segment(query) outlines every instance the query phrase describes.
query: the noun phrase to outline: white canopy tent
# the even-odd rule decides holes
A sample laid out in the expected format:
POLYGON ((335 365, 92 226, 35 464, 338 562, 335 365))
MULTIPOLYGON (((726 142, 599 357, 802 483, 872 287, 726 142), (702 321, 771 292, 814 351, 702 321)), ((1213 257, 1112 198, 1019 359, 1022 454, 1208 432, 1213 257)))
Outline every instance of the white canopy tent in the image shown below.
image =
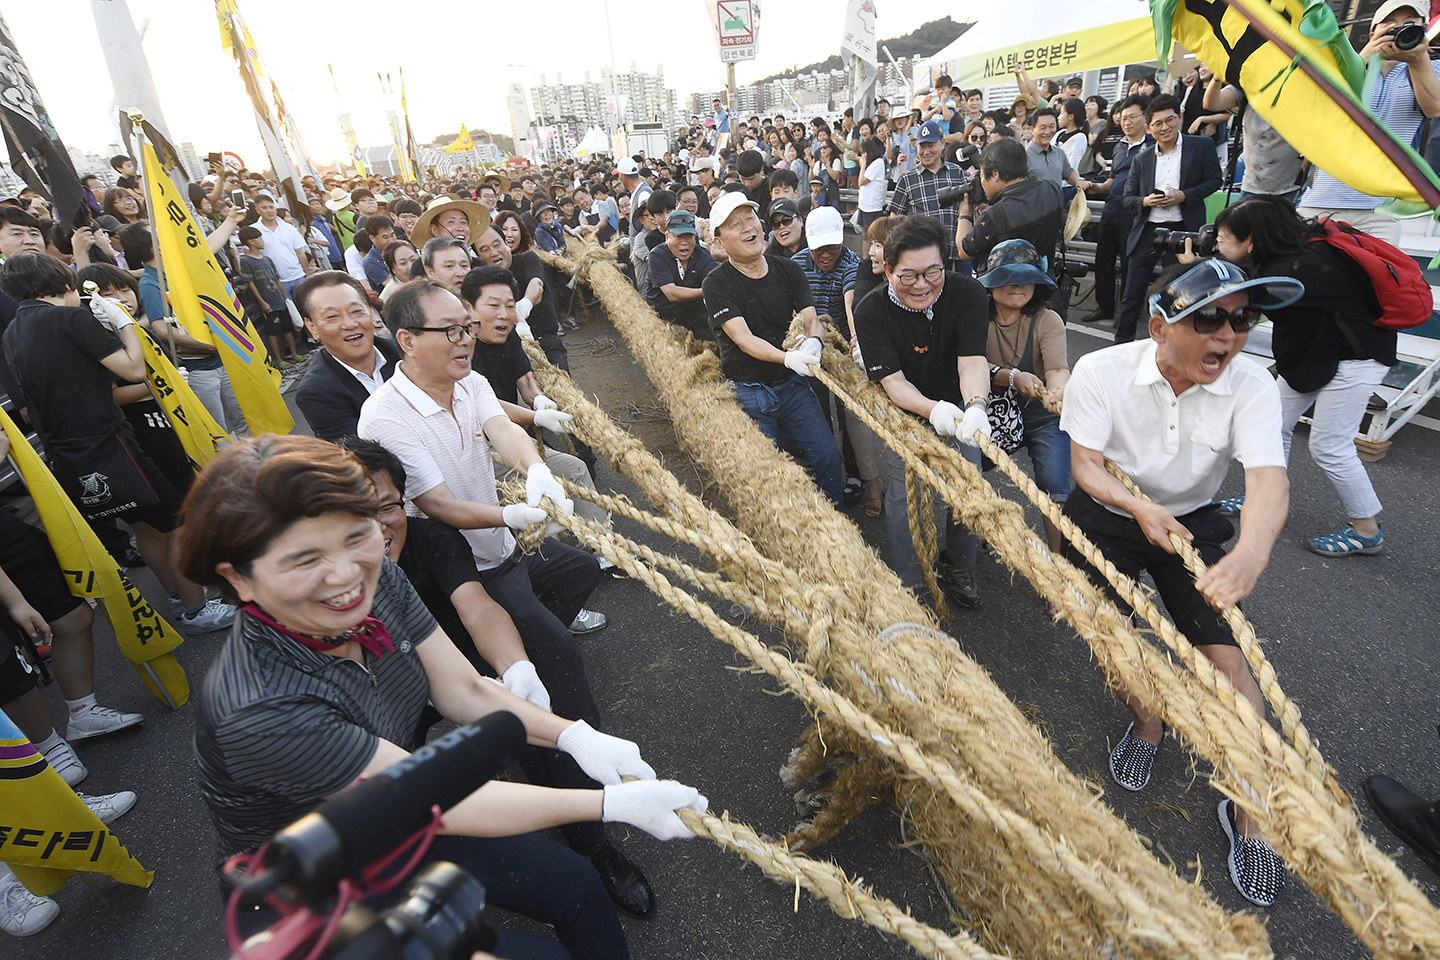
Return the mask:
POLYGON ((982 17, 973 27, 915 70, 913 81, 917 93, 932 87, 936 78, 947 73, 959 89, 978 88, 1014 81, 1014 71, 1023 65, 1032 79, 1056 75, 1074 75, 1089 70, 1155 60, 1155 46, 1149 8, 1143 0, 1089 0, 1080 4, 1059 0, 1014 0, 994 7, 994 17, 982 17))
POLYGON ((610 150, 610 140, 599 127, 591 127, 574 151, 576 158, 584 158, 594 154, 608 154, 610 150))

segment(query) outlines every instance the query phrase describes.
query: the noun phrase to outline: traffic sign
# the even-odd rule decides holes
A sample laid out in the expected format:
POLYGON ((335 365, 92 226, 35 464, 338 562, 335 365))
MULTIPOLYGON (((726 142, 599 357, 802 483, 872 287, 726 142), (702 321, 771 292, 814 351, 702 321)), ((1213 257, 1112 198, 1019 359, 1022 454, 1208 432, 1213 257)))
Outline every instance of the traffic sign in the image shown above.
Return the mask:
POLYGON ((756 59, 754 7, 752 0, 716 0, 717 21, 720 54, 722 62, 731 62, 756 59))

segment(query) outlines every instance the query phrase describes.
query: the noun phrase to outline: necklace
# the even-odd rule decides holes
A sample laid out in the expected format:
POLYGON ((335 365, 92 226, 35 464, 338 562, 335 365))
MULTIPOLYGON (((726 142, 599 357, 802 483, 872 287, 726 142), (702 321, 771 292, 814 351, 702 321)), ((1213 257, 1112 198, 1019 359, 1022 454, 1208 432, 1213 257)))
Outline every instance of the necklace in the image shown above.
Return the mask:
POLYGON ((997 318, 995 324, 1002 365, 1014 368, 1018 367, 1021 360, 1022 344, 1020 336, 1021 323, 1024 319, 1023 314, 1015 322, 1008 324, 1001 323, 997 318), (1014 338, 1007 336, 1007 330, 1014 330, 1014 338))

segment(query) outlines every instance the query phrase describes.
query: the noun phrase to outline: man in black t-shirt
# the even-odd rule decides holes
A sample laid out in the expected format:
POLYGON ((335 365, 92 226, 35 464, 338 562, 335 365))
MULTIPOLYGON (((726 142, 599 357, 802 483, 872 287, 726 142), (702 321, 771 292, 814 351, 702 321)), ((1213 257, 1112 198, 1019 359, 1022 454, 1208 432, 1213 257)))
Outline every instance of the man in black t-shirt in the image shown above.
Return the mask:
POLYGON ((730 259, 712 271, 702 283, 705 304, 718 344, 722 371, 729 380, 743 409, 776 444, 796 457, 838 509, 843 507, 843 475, 841 455, 819 402, 804 379, 821 359, 823 325, 814 308, 809 283, 799 265, 790 260, 765 255, 764 229, 757 215, 757 204, 738 191, 724 194, 712 208, 712 226, 730 259), (785 351, 782 344, 796 313, 802 317, 807 338, 799 349, 785 351))
MULTIPOLYGON (((567 563, 564 553, 551 557, 551 563, 502 565, 498 576, 524 579, 503 590, 487 591, 476 565, 470 544, 459 531, 435 519, 407 517, 403 506, 407 472, 397 457, 376 441, 347 438, 342 444, 359 458, 375 485, 381 505, 378 517, 385 540, 386 556, 398 564, 445 633, 484 676, 499 676, 504 687, 526 700, 600 729, 602 725, 578 645, 566 626, 598 583, 595 565, 567 563)), ((612 845, 599 822, 569 824, 560 828, 571 848, 592 860, 614 902, 629 913, 643 916, 653 909, 653 893, 645 876, 612 845)), ((520 765, 531 782, 560 788, 591 789, 597 787, 568 754, 532 746, 521 755, 520 765)))
POLYGON ((519 297, 516 301, 516 312, 520 323, 524 324, 521 335, 528 329, 530 338, 539 343, 551 363, 569 373, 568 356, 560 335, 560 326, 556 309, 557 295, 547 281, 546 267, 536 253, 530 250, 519 253, 512 252, 498 229, 492 226, 481 232, 475 242, 476 251, 482 261, 510 271, 516 282, 519 297))
MULTIPOLYGON (((985 407, 989 393, 989 368, 985 354, 989 320, 987 293, 975 279, 944 270, 947 237, 938 220, 913 215, 892 230, 885 244, 885 280, 854 307, 855 330, 868 377, 881 384, 889 398, 902 409, 929 420, 940 436, 959 440, 959 452, 978 466, 981 459, 974 434, 991 435, 985 407)), ((905 465, 898 455, 886 449, 888 480, 885 512, 889 563, 907 588, 922 590, 924 581, 908 523, 905 465)), ((962 607, 975 607, 981 602, 972 575, 977 558, 977 538, 953 520, 948 526, 942 573, 948 597, 962 607)))

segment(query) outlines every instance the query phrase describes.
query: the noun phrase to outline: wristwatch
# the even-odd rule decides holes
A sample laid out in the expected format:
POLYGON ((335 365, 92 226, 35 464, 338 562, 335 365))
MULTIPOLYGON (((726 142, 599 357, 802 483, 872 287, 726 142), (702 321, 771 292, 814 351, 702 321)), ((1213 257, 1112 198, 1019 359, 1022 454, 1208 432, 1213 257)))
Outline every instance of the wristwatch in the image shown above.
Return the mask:
POLYGON ((973 398, 965 402, 964 406, 965 410, 974 407, 982 408, 986 406, 986 398, 982 396, 973 398))

